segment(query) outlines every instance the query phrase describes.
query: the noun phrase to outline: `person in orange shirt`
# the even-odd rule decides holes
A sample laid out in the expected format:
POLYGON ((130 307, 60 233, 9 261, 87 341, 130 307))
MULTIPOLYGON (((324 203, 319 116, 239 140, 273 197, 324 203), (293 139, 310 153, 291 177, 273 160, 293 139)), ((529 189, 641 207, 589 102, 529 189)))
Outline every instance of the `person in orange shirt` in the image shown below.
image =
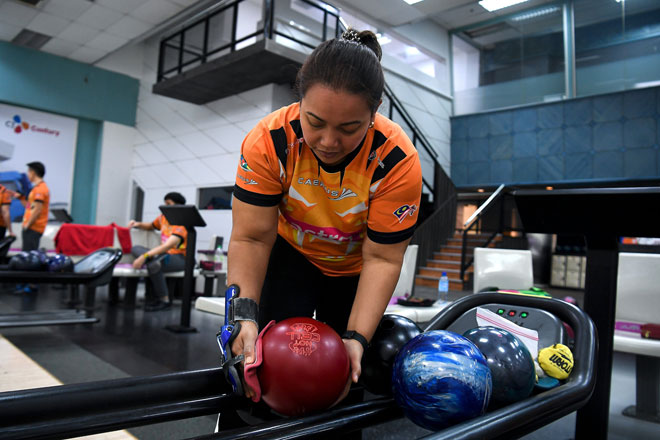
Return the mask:
MULTIPOLYGON (((167 309, 171 306, 166 283, 164 273, 184 270, 187 239, 187 230, 182 226, 170 225, 166 218, 161 214, 151 223, 132 220, 128 223, 128 228, 138 228, 144 230, 158 230, 161 234, 161 244, 151 249, 141 246, 134 246, 130 252, 136 257, 132 266, 137 269, 146 266, 155 294, 155 299, 147 301, 145 305, 145 311, 155 311, 167 309)), ((182 194, 175 192, 170 192, 164 196, 164 204, 169 205, 183 205, 187 202, 182 194)))
MULTIPOLYGON (((257 124, 243 141, 234 190, 232 210, 233 224, 228 253, 227 284, 239 286, 240 291, 232 306, 240 311, 240 329, 231 346, 233 355, 243 355, 246 364, 253 363, 258 330, 271 320, 279 321, 291 317, 312 315, 331 326, 342 338, 350 359, 351 373, 343 397, 348 391, 351 381, 358 383, 362 355, 384 312, 398 281, 405 251, 415 229, 422 188, 421 166, 417 150, 400 126, 378 113, 384 88, 384 76, 380 61, 382 52, 373 32, 348 29, 341 37, 321 43, 308 57, 298 73, 297 84, 300 101, 272 113, 257 124)), ((246 396, 253 397, 253 391, 246 386, 246 396)))
POLYGON ((22 251, 38 250, 40 239, 44 232, 48 221, 49 210, 50 192, 48 187, 43 179, 46 171, 43 163, 35 161, 27 164, 27 176, 33 186, 29 193, 27 200, 20 194, 19 199, 25 207, 25 212, 23 216, 22 231, 22 251))
POLYGON ((10 214, 10 206, 13 196, 12 192, 2 185, 0 185, 0 239, 4 238, 6 233, 10 236, 14 235, 12 228, 10 214))

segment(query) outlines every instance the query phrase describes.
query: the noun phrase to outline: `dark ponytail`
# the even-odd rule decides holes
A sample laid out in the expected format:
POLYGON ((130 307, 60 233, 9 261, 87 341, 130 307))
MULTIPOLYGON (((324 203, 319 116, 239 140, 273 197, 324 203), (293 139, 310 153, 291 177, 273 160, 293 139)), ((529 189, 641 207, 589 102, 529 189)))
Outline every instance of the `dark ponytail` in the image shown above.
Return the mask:
POLYGON ((301 100, 312 85, 319 83, 337 91, 342 90, 354 94, 362 95, 367 101, 368 105, 372 112, 376 111, 380 103, 384 87, 384 76, 380 62, 382 55, 382 51, 375 34, 370 31, 359 31, 349 28, 341 37, 323 42, 309 55, 297 75, 297 89, 301 100))

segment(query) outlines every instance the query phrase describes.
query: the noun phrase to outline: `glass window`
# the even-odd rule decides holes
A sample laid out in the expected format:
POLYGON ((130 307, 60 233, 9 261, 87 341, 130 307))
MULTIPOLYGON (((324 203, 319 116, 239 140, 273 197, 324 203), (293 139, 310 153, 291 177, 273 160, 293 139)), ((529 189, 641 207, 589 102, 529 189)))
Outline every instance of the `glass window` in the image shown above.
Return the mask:
POLYGON ((660 2, 656 0, 630 0, 626 1, 606 0, 576 0, 574 4, 576 68, 577 95, 582 96, 660 85, 660 59, 659 55, 660 41, 660 2))
POLYGON ((545 102, 561 99, 564 94, 564 68, 563 25, 561 7, 557 5, 548 5, 508 16, 496 22, 490 21, 453 33, 452 43, 454 98, 455 114, 463 114, 532 103, 545 102))
POLYGON ((201 210, 231 209, 233 192, 233 186, 228 186, 224 187, 220 187, 198 188, 198 208, 201 210))

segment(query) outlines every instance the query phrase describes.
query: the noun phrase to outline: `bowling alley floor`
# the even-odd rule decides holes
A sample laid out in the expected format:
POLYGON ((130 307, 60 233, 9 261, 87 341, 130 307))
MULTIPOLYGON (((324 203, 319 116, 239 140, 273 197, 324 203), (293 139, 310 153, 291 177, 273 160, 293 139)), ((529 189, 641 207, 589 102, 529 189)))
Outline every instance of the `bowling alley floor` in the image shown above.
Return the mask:
MULTIPOLYGON (((164 326, 179 323, 180 302, 176 302, 170 310, 146 313, 140 307, 133 309, 107 305, 107 288, 99 288, 96 315, 101 320, 98 324, 1 329, 0 334, 59 381, 66 384, 134 376, 147 376, 187 370, 218 367, 219 355, 214 335, 222 323, 222 317, 192 310, 191 322, 198 332, 189 334, 176 334, 165 330, 164 326)), ((628 418, 621 415, 622 408, 635 402, 634 356, 615 352, 610 410, 609 439, 614 440, 634 438, 640 440, 660 438, 660 425, 628 418)), ((38 294, 12 295, 12 286, 0 284, 0 313, 14 313, 19 311, 52 310, 66 307, 67 291, 52 287, 42 287, 38 294)), ((130 434, 140 439, 184 439, 213 432, 215 416, 204 416, 185 420, 129 429, 130 434)), ((404 419, 400 419, 363 430, 363 440, 413 439, 421 437, 429 433, 404 419)), ((573 438, 575 413, 522 438, 559 440, 573 438)), ((574 296, 581 305, 582 291, 550 289, 550 293, 556 297, 574 296)), ((432 298, 436 293, 435 289, 418 288, 415 295, 432 298)), ((449 299, 457 299, 467 293, 451 291, 449 299)), ((4 359, 0 358, 0 375, 3 374, 4 359)), ((28 382, 22 388, 29 388, 35 386, 28 382)))

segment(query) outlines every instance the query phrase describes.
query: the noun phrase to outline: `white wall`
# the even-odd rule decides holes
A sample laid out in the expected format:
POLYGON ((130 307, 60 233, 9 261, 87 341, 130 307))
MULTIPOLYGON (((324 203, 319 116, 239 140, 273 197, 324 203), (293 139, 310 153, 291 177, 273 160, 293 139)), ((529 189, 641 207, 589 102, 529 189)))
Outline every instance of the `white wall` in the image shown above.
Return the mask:
MULTIPOLYGON (((135 181, 145 192, 143 221, 149 221, 161 213, 157 207, 163 203, 163 196, 170 191, 177 191, 183 194, 189 204, 197 204, 198 188, 218 186, 233 186, 242 142, 246 134, 262 118, 277 108, 290 103, 295 99, 287 87, 272 84, 203 105, 197 105, 153 94, 151 90, 156 81, 156 73, 158 54, 158 36, 136 47, 126 48, 101 63, 105 69, 116 70, 131 75, 139 75, 140 85, 135 129, 131 144, 132 154, 123 154, 113 159, 102 157, 102 169, 118 168, 120 163, 126 173, 121 175, 128 188, 125 194, 130 193, 131 181, 135 181)), ((197 229, 197 248, 207 248, 212 235, 223 236, 227 243, 231 230, 231 210, 201 210, 208 227, 197 229)), ((128 194, 123 201, 117 201, 116 210, 128 215, 133 202, 128 194)), ((97 215, 98 221, 109 217, 97 215)))
POLYGON ((127 165, 132 162, 133 150, 133 144, 136 133, 136 128, 104 121, 97 202, 96 225, 106 225, 114 222, 121 226, 126 225, 130 211, 128 202, 131 188, 131 167, 127 165))
MULTIPOLYGON (((435 80, 430 84, 428 79, 422 81, 423 84, 430 85, 436 90, 446 95, 451 95, 451 90, 449 76, 449 38, 447 30, 429 19, 396 27, 393 29, 399 34, 407 38, 416 44, 417 47, 436 56, 437 60, 435 72, 435 80)), ((386 52, 387 46, 382 49, 386 52)))

